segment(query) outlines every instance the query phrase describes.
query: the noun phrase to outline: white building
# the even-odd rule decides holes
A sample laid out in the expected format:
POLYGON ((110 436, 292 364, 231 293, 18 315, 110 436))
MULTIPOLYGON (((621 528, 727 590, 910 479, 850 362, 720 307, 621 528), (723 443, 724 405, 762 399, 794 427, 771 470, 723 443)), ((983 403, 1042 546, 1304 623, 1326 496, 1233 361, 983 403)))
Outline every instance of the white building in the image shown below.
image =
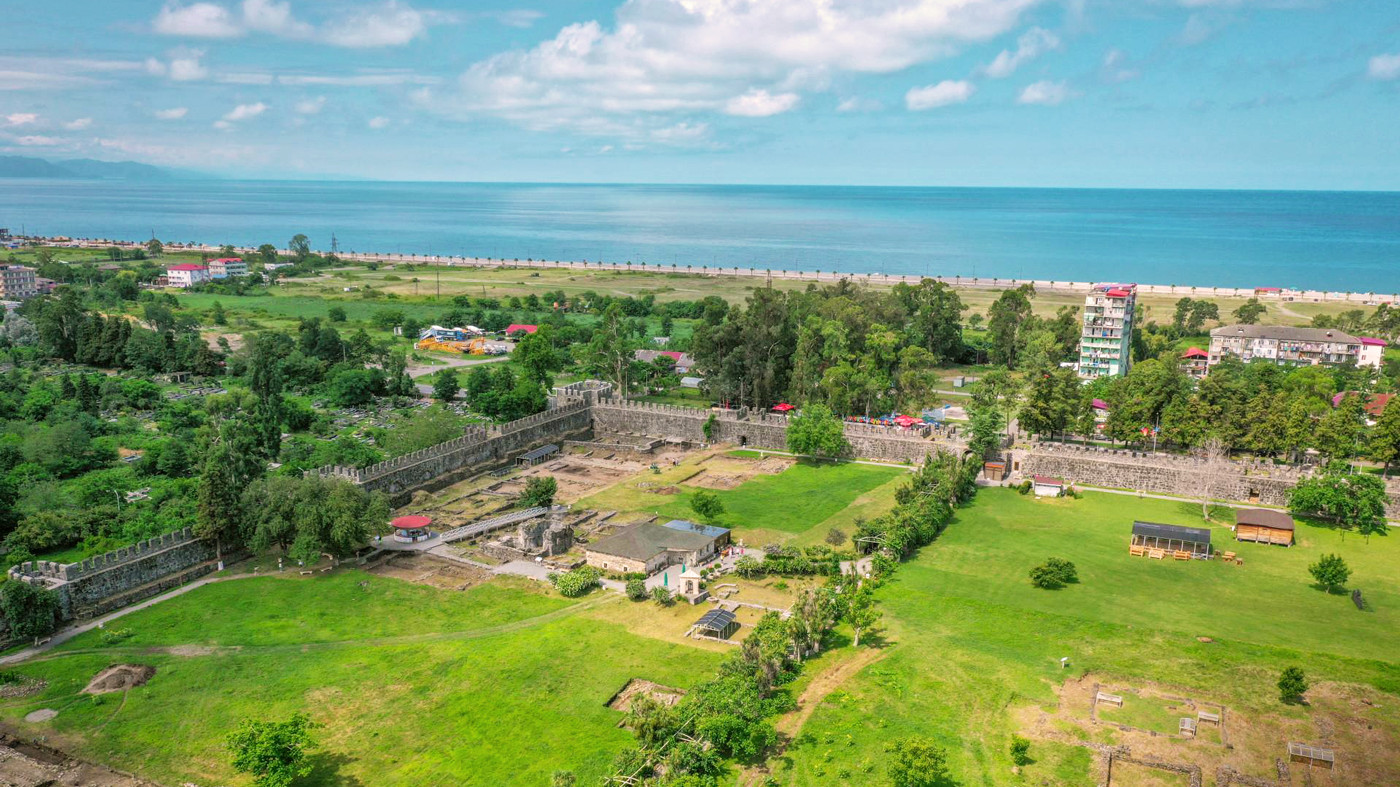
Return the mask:
POLYGON ((170 287, 188 288, 211 280, 208 266, 189 263, 183 263, 170 266, 167 270, 168 283, 170 287))
POLYGON ((1084 379, 1125 375, 1131 366, 1130 349, 1135 304, 1136 284, 1098 284, 1086 295, 1080 346, 1079 376, 1084 379))
POLYGON ((223 279, 231 277, 239 277, 248 275, 248 265, 240 258, 218 258, 208 262, 209 278, 214 279, 223 279))
POLYGON ((39 290, 35 270, 21 265, 0 265, 0 299, 7 300, 22 300, 38 294, 39 290))
POLYGON ((1379 369, 1382 365, 1385 347, 1389 344, 1383 339, 1371 337, 1358 337, 1362 345, 1359 354, 1357 362, 1359 366, 1367 366, 1379 369))
POLYGON ((1261 359, 1283 366, 1327 365, 1334 366, 1350 363, 1379 368, 1384 347, 1364 344, 1361 339, 1334 329, 1299 327, 1247 325, 1221 326, 1212 330, 1208 364, 1213 367, 1229 354, 1246 362, 1261 359), (1363 354, 1363 346, 1376 348, 1363 354))

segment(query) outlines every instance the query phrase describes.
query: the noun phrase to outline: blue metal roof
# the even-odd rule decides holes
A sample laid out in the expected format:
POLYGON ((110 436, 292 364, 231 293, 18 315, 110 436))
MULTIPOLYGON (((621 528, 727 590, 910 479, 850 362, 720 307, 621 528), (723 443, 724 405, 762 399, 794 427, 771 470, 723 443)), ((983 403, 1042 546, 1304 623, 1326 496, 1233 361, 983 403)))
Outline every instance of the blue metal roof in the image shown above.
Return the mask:
POLYGON ((699 532, 710 538, 716 538, 728 533, 728 529, 715 526, 701 524, 686 520, 672 520, 663 524, 664 527, 674 530, 681 531, 699 532))

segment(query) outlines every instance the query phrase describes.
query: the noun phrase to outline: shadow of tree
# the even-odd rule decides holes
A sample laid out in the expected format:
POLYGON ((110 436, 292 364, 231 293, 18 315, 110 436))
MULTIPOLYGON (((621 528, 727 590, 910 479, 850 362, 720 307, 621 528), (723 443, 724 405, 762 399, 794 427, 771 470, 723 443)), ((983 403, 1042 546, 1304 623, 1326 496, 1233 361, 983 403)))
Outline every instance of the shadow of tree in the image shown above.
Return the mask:
POLYGON ((336 752, 320 751, 309 756, 308 760, 312 766, 312 770, 301 783, 307 785, 319 785, 341 787, 364 787, 364 783, 355 777, 343 772, 345 767, 356 761, 347 755, 336 752))

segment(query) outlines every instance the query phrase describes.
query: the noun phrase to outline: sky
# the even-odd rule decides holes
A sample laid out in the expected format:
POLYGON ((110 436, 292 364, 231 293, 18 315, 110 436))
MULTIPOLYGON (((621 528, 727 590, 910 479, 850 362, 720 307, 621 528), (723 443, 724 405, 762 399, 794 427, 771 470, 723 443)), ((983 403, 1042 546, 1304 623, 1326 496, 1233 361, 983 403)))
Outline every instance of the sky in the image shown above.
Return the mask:
POLYGON ((1395 0, 550 0, 451 2, 444 0, 56 0, 10 4, 0 64, 0 154, 138 161, 234 178, 398 180, 1400 190, 1400 3, 1395 0))

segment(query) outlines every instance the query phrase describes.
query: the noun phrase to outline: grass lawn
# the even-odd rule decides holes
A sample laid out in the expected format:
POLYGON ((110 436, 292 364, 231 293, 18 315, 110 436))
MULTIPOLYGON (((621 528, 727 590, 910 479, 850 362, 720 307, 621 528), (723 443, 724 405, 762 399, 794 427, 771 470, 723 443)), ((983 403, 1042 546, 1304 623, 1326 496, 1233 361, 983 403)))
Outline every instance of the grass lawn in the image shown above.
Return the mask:
MULTIPOLYGON (((847 463, 840 464, 800 462, 779 473, 755 476, 732 490, 715 490, 726 508, 718 523, 735 531, 735 537, 756 544, 805 538, 815 531, 814 543, 827 533, 827 520, 849 523, 838 516, 854 503, 867 515, 882 504, 862 498, 877 489, 889 487, 889 500, 893 494, 891 483, 908 473, 898 468, 847 463)), ((655 475, 644 474, 607 488, 578 502, 579 507, 624 512, 646 511, 665 517, 695 518, 688 499, 699 487, 687 486, 683 480, 694 476, 698 467, 693 459, 655 475), (652 490, 670 485, 680 489, 676 494, 662 495, 652 490)))
POLYGON ((880 593, 886 629, 883 658, 857 674, 818 707, 775 775, 780 785, 846 785, 872 764, 883 775, 882 745, 891 739, 912 734, 929 735, 948 748, 953 773, 961 785, 1080 785, 1092 783, 1090 752, 1064 741, 1036 739, 1032 764, 1014 776, 1008 752, 1011 733, 1024 733, 1023 718, 1058 708, 1056 686, 1087 673, 1109 677, 1117 690, 1152 681, 1196 698, 1224 702, 1240 717, 1290 719, 1312 729, 1307 710, 1279 703, 1274 683, 1282 666, 1298 663, 1316 686, 1331 680, 1361 686, 1386 709, 1346 709, 1393 740, 1400 738, 1396 708, 1400 687, 1400 578, 1400 542, 1393 538, 1362 539, 1299 523, 1300 546, 1288 548, 1232 543, 1225 527, 1215 527, 1216 543, 1245 555, 1245 564, 1157 562, 1128 556, 1128 532, 1133 518, 1199 525, 1199 509, 1187 504, 1089 492, 1081 499, 1039 500, 1004 489, 985 489, 939 539, 906 565, 880 593), (1345 596, 1330 596, 1312 587, 1305 566, 1326 550, 1344 554, 1371 607, 1359 613, 1345 596), (1025 573, 1051 555, 1075 561, 1081 582, 1058 591, 1041 591, 1030 586, 1025 573), (1060 670, 1059 658, 1070 658, 1070 670, 1060 670))
POLYGON ((620 716, 603 705, 630 677, 685 687, 713 673, 719 653, 643 637, 585 612, 612 599, 600 595, 572 603, 525 582, 496 581, 461 593, 440 591, 352 571, 305 580, 273 576, 214 584, 123 619, 112 627, 132 630, 130 640, 104 647, 95 632, 76 638, 47 659, 19 669, 50 681, 42 694, 0 705, 5 723, 81 755, 167 783, 249 784, 230 770, 220 741, 241 717, 278 718, 303 710, 325 726, 310 785, 539 785, 558 767, 577 771, 581 783, 594 783, 632 736, 615 726, 620 716), (145 687, 96 699, 78 693, 95 673, 114 663, 150 664, 159 670, 145 687), (28 711, 44 707, 60 710, 55 720, 35 725, 20 721, 28 711))

